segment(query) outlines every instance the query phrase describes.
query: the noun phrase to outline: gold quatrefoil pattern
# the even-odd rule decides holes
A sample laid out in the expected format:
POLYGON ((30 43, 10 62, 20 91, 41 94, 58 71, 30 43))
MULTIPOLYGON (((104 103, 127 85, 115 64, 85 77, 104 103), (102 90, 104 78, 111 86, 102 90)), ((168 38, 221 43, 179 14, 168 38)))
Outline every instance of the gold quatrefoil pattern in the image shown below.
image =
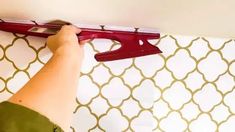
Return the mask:
MULTIPOLYGON (((164 52, 162 54, 102 63, 98 62, 93 58, 95 53, 117 48, 121 45, 114 41, 102 39, 96 39, 90 42, 85 45, 85 58, 82 69, 77 97, 74 101, 78 102, 74 112, 73 121, 71 125, 71 132, 101 132, 105 131, 110 132, 150 132, 154 131, 159 132, 181 132, 185 131, 206 132, 220 131, 222 132, 235 131, 235 41, 231 39, 182 36, 170 35, 162 35, 161 39, 151 42, 158 47, 164 52)), ((8 99, 11 95, 15 93, 45 64, 52 55, 44 43, 46 39, 0 31, 0 101, 8 99)))

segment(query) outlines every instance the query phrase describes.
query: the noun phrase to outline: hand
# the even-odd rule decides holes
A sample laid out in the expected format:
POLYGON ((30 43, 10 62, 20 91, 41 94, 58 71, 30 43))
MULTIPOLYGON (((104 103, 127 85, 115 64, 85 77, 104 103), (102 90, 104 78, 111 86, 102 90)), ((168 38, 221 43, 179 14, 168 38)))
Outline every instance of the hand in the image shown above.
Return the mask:
POLYGON ((64 26, 63 26, 59 32, 55 35, 49 36, 47 40, 47 44, 49 48, 53 53, 60 47, 66 46, 67 47, 80 47, 77 36, 75 35, 78 34, 82 31, 80 29, 75 27, 76 26, 69 25, 71 26, 66 25, 64 26))

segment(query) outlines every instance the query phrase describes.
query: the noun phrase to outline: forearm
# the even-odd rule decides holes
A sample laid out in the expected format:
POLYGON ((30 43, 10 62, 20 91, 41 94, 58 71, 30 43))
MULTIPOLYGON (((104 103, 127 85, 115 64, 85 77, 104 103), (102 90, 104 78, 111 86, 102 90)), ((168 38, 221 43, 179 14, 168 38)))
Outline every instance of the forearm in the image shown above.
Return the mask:
MULTIPOLYGON (((36 90, 46 89, 44 94, 58 94, 64 97, 68 96, 69 97, 74 97, 76 93, 76 87, 78 82, 78 78, 80 74, 80 72, 81 62, 79 58, 78 51, 73 51, 75 50, 70 48, 64 47, 62 47, 56 51, 52 57, 48 62, 30 81, 30 82, 25 85, 25 87, 29 87, 32 88, 32 87, 36 90), (53 93, 50 93, 47 88, 49 88, 50 85, 50 89, 54 89, 53 93), (68 90, 67 93, 63 91, 68 90), (54 87, 51 87, 52 83, 54 87)), ((48 96, 51 97, 53 96, 48 96)))
POLYGON ((76 46, 73 47, 69 46, 64 46, 59 48, 58 48, 51 58, 45 65, 26 85, 14 96, 9 100, 11 101, 26 106, 43 114, 49 118, 56 123, 57 123, 63 127, 60 123, 55 121, 62 120, 67 120, 65 119, 58 119, 57 120, 58 116, 55 111, 58 111, 59 108, 65 115, 64 117, 71 117, 72 112, 75 104, 74 103, 75 101, 70 100, 74 100, 76 96, 76 92, 78 81, 80 74, 81 60, 81 56, 77 54, 80 52, 76 46))

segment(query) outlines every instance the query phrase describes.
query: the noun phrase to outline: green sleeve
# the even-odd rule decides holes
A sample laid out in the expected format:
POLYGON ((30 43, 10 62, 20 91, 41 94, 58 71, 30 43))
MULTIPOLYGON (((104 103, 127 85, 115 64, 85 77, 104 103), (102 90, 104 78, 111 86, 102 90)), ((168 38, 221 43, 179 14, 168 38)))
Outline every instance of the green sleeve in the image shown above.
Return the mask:
POLYGON ((51 122, 49 119, 42 115, 37 112, 23 106, 5 101, 5 102, 0 103, 0 132, 63 132, 63 130, 58 126, 51 122))

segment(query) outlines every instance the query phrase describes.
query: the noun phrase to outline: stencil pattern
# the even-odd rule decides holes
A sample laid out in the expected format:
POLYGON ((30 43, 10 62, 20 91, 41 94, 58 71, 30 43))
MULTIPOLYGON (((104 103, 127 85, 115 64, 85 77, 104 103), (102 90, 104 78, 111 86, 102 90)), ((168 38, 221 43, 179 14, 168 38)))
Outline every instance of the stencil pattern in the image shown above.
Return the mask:
MULTIPOLYGON (((198 37, 189 37, 181 36, 163 35, 160 39, 154 42, 163 52, 161 55, 154 55, 132 59, 128 59, 110 62, 99 63, 95 61, 93 57, 95 53, 120 47, 117 42, 109 40, 93 40, 85 45, 85 58, 76 100, 77 106, 74 110, 74 119, 71 127, 71 131, 82 132, 89 131, 93 132, 108 131, 116 132, 125 131, 129 132, 133 131, 137 132, 166 131, 172 132, 181 131, 220 131, 222 132, 235 131, 235 53, 235 41, 231 39, 221 39, 198 37)), ((2 101, 7 99, 21 88, 48 60, 52 55, 44 43, 46 39, 9 33, 0 31, 0 100, 2 101)))

